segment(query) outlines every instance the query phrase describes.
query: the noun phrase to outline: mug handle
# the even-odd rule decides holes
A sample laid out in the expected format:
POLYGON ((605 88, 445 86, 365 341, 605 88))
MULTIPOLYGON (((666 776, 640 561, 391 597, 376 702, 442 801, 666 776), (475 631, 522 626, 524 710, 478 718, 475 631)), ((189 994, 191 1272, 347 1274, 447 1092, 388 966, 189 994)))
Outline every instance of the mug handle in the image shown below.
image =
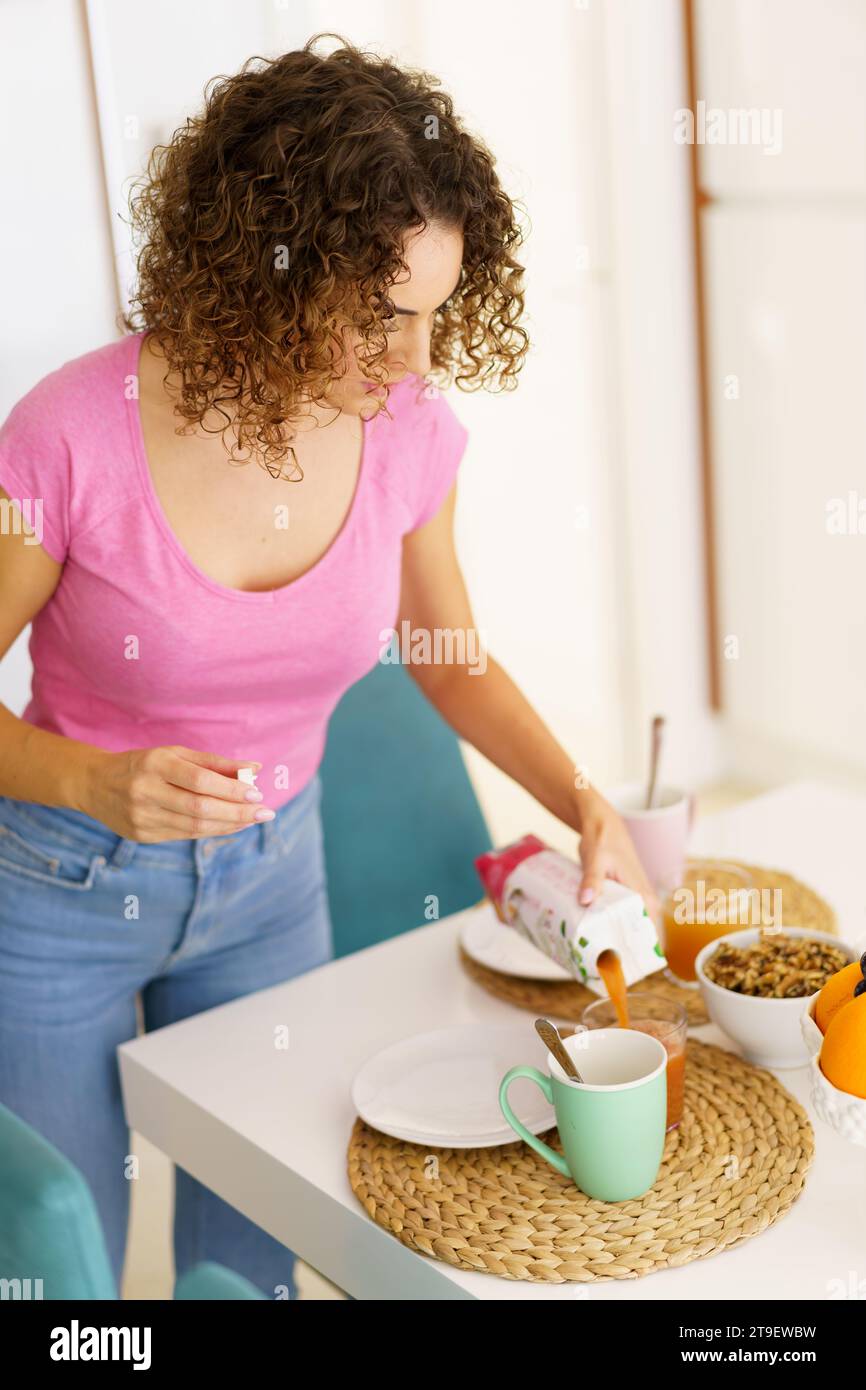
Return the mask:
POLYGON ((499 1101, 502 1112, 509 1125, 518 1135, 543 1158, 565 1177, 571 1178, 571 1174, 565 1159, 546 1144, 531 1133, 514 1114, 508 1101, 507 1094, 510 1084, 519 1077, 524 1077, 536 1083, 542 1091, 549 1103, 553 1105, 553 1092, 551 1079, 534 1067, 528 1066, 516 1066, 509 1070, 501 1082, 499 1093, 499 1101))

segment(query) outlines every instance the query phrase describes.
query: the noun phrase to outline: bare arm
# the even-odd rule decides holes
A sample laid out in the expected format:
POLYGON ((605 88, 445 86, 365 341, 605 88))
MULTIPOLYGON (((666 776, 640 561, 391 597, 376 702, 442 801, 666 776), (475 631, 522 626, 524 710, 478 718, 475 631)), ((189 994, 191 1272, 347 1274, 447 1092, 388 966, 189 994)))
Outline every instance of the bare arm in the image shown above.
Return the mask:
MULTIPOLYGON (((56 806, 76 806, 76 789, 83 781, 91 758, 96 751, 88 746, 36 728, 13 715, 4 705, 0 704, 0 795, 56 806)), ((11 530, 8 534, 0 532, 0 660, 4 656, 20 633, 53 596, 63 569, 41 546, 25 542, 25 536, 11 530)))
MULTIPOLYGON (((482 662, 459 664, 409 664, 408 668, 415 681, 451 727, 562 821, 581 835, 581 855, 584 871, 580 900, 589 902, 607 877, 616 878, 640 892, 651 913, 658 911, 654 893, 641 867, 624 824, 602 795, 577 774, 575 764, 502 667, 487 655, 485 670, 482 662)), ((410 624, 412 630, 476 632, 474 618, 453 542, 454 489, 437 516, 404 539, 400 619, 410 624)))

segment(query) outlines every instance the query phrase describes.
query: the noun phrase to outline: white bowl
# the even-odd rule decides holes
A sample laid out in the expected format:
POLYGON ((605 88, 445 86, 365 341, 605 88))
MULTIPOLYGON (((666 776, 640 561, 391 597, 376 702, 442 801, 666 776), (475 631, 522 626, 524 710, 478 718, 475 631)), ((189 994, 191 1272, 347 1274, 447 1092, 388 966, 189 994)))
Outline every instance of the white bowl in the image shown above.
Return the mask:
MULTIPOLYGON (((740 994, 717 985, 706 977, 703 967, 722 941, 742 948, 756 944, 760 935, 759 928, 728 933, 707 944, 697 955, 695 967, 703 998, 712 1021, 739 1046, 746 1060, 760 1066, 776 1069, 801 1067, 809 1063, 813 1043, 804 1041, 803 1018, 811 998, 769 999, 740 994)), ((850 962, 858 958, 858 952, 835 936, 805 928, 782 927, 781 932, 787 936, 823 941, 839 947, 850 962)))
POLYGON ((815 1055, 810 1062, 811 1099, 819 1118, 830 1126, 845 1139, 860 1146, 866 1147, 866 1100, 842 1091, 831 1083, 820 1068, 819 1058, 815 1055))
POLYGON ((846 1140, 866 1148, 866 1100, 842 1091, 830 1082, 821 1070, 819 1059, 823 1036, 814 1018, 815 1003, 818 997, 817 992, 807 1000, 807 1006, 801 1021, 803 1038, 810 1055, 810 1079, 812 1103, 820 1119, 829 1125, 846 1140))
POLYGON ((820 1053, 823 1040, 823 1035, 815 1020, 815 1007, 820 991, 816 992, 806 1000, 806 1008, 801 1017, 801 1032, 809 1057, 816 1058, 820 1053))

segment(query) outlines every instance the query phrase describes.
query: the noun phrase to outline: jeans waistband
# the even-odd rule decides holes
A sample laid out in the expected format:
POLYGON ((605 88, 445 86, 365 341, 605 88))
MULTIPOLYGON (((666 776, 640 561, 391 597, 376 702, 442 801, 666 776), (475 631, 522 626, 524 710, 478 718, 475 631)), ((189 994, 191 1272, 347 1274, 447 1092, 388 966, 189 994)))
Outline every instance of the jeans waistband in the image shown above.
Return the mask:
POLYGON ((51 807, 0 796, 0 822, 14 829, 17 824, 24 833, 29 826, 33 832, 70 849, 104 856, 108 864, 123 867, 137 857, 149 863, 175 867, 188 866, 198 847, 200 857, 206 845, 209 857, 242 839, 245 845, 266 852, 277 842, 290 837, 299 818, 318 803, 321 793, 320 781, 317 773, 295 796, 278 808, 274 820, 252 826, 240 836, 234 835, 205 837, 195 840, 180 840, 144 843, 121 836, 90 816, 72 809, 51 807))

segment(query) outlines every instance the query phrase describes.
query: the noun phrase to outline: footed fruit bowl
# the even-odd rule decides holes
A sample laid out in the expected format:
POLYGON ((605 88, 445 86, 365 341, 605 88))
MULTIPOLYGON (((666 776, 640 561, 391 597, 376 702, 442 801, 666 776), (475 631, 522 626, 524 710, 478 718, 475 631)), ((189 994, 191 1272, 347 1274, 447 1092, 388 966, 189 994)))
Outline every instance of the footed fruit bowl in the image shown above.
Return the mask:
POLYGON ((811 1089, 811 1099, 819 1118, 848 1141, 866 1148, 866 1100, 841 1090, 827 1079, 820 1066, 820 1052, 824 1037, 815 1020, 815 1007, 818 996, 817 992, 809 998, 801 1020, 802 1035, 810 1057, 811 1089))

